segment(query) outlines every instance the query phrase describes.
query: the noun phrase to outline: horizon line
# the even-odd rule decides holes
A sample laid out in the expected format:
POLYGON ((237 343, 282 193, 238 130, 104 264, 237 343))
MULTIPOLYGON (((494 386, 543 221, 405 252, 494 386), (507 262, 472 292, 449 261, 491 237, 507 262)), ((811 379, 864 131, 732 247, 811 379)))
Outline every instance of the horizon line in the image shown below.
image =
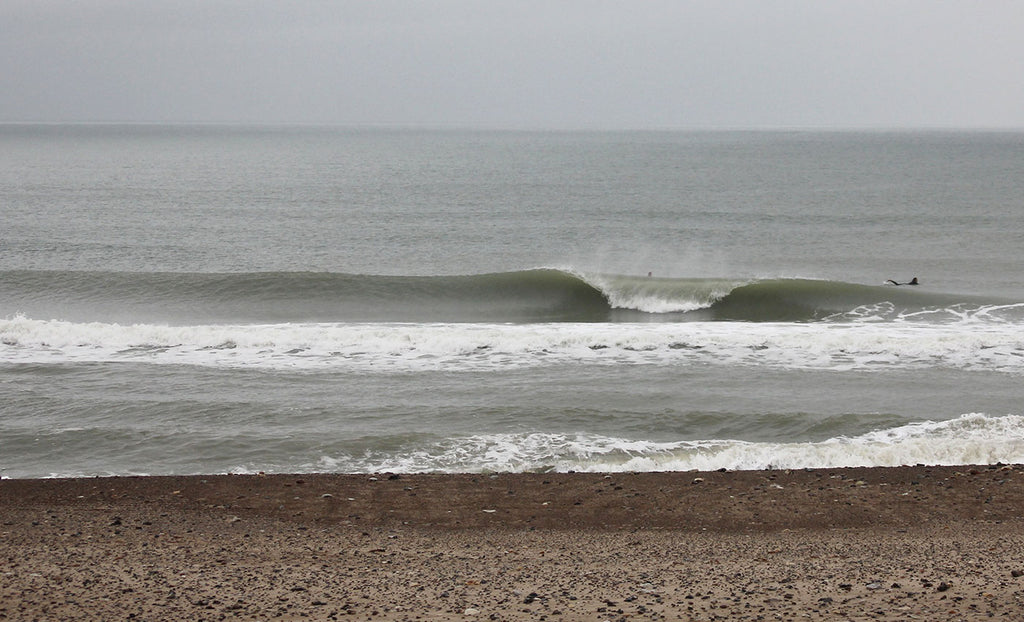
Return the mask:
POLYGON ((770 132, 774 131, 843 132, 940 132, 944 131, 955 132, 973 131, 988 132, 1024 132, 1024 126, 1000 125, 908 125, 864 124, 837 125, 823 124, 733 125, 727 124, 624 126, 587 125, 569 126, 547 125, 506 125, 419 123, 354 123, 332 122, 183 120, 0 120, 0 126, 135 126, 158 127, 226 127, 249 128, 290 128, 367 130, 470 131, 513 132, 727 132, 770 132))

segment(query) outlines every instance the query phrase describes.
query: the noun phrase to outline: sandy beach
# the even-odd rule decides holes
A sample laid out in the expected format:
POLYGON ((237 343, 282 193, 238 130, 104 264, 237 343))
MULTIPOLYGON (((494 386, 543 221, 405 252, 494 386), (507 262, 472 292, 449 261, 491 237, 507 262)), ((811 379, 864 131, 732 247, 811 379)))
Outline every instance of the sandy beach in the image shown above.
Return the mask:
POLYGON ((768 620, 1018 620, 1024 616, 1024 466, 969 467, 917 467, 687 473, 432 475, 232 475, 26 480, 0 480, 0 620, 768 620))

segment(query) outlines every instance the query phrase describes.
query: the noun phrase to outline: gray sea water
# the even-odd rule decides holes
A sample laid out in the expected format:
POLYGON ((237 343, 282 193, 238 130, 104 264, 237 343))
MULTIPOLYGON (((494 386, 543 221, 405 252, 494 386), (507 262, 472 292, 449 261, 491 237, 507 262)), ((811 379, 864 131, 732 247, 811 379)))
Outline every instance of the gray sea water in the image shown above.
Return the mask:
POLYGON ((3 477, 244 472, 593 471, 1024 462, 1024 132, 523 132, 295 127, 73 125, 0 125, 0 473, 3 477))

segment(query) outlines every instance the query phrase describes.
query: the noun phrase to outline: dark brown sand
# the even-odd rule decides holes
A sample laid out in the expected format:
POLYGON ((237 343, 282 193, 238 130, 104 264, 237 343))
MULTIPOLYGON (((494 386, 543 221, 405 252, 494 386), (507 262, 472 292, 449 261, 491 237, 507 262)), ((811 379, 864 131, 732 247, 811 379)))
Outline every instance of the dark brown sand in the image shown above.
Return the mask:
POLYGON ((918 467, 750 472, 590 474, 209 476, 0 481, 0 620, 869 620, 1024 620, 1024 466, 918 467))

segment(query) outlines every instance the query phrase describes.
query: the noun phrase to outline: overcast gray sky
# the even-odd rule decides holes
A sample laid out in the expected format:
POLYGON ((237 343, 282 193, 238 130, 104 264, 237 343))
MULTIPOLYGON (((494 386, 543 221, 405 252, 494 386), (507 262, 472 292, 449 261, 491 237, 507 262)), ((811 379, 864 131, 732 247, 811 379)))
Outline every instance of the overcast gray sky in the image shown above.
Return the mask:
POLYGON ((518 128, 815 127, 1024 127, 1024 3, 1019 1, 859 0, 660 1, 505 0, 3 0, 0 4, 0 121, 82 121, 378 124, 518 128))

